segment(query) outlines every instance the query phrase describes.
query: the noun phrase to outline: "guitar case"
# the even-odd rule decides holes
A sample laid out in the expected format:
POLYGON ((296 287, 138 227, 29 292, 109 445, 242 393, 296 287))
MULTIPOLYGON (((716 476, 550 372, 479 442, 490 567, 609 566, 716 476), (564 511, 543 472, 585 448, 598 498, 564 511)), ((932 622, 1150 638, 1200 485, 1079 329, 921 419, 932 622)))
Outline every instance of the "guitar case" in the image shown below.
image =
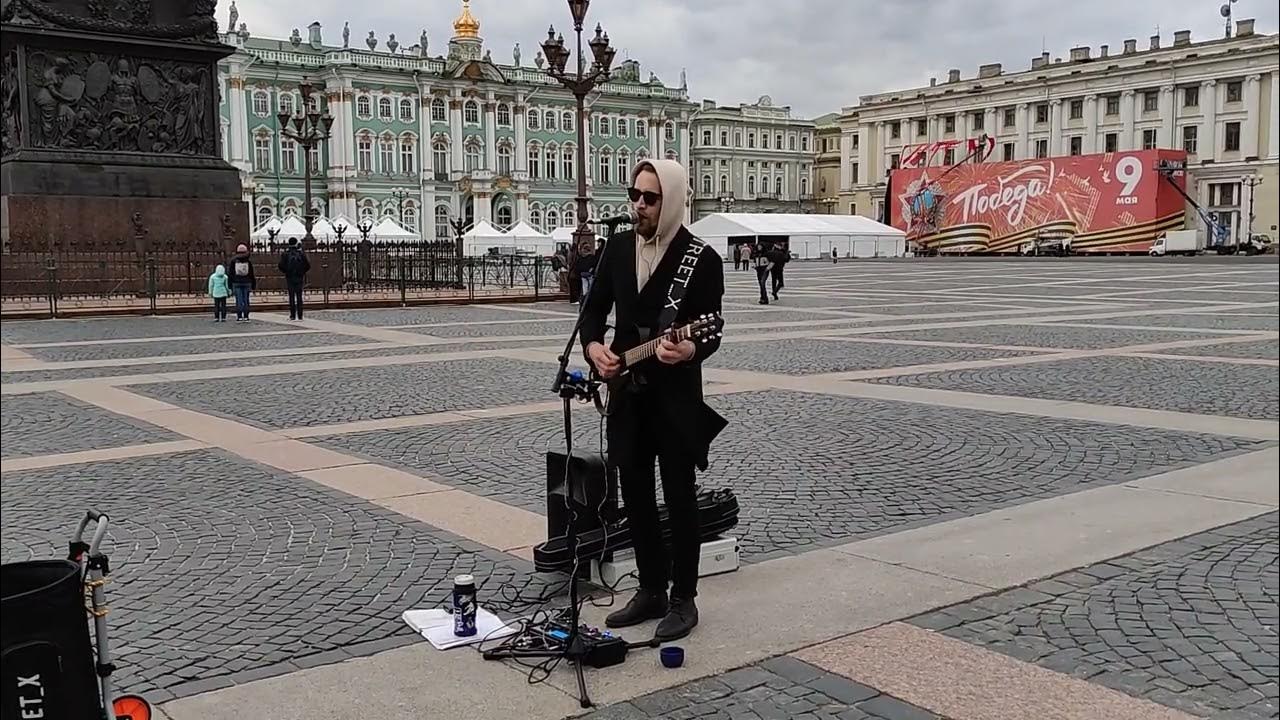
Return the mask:
MULTIPOLYGON (((732 490, 720 489, 709 491, 700 491, 697 496, 699 516, 700 536, 704 542, 716 538, 737 525, 739 512, 739 504, 732 490)), ((628 520, 625 516, 619 520, 579 535, 579 561, 584 563, 594 559, 599 559, 609 553, 632 547, 632 540, 628 520)), ((571 571, 575 561, 569 549, 566 536, 558 536, 534 547, 533 552, 535 569, 540 572, 571 571)), ((669 514, 664 504, 660 504, 658 508, 663 540, 669 545, 670 539, 669 514)))

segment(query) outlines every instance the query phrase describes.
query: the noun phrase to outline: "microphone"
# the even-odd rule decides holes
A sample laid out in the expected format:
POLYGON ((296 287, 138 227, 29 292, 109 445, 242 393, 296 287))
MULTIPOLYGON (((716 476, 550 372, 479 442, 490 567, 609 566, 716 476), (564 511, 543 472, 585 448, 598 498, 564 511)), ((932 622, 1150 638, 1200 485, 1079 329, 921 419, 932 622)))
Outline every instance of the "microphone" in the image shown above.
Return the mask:
POLYGON ((636 214, 632 208, 628 207, 623 213, 612 217, 600 219, 596 222, 612 227, 621 224, 634 224, 638 219, 636 214))

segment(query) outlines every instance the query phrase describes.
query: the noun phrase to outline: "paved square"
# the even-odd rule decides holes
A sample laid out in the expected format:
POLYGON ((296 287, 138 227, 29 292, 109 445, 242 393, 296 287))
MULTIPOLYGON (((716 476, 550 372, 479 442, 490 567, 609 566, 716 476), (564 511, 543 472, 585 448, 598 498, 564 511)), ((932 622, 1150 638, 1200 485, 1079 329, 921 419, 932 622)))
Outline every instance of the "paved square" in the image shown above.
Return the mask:
POLYGON ((121 417, 101 409, 71 400, 55 393, 39 394, 0 397, 0 434, 4 435, 0 447, 0 456, 7 458, 27 457, 116 447, 145 443, 180 439, 180 437, 160 427, 121 417))
POLYGON ((719 351, 705 365, 713 367, 792 375, 805 375, 858 370, 953 362, 965 360, 979 360, 1037 354, 1033 351, 1001 350, 981 348, 964 348, 816 339, 796 339, 785 341, 764 341, 724 343, 719 351))
POLYGON ((286 349, 370 343, 368 339, 325 333, 281 332, 280 334, 217 338, 184 341, 162 340, 147 342, 56 347, 37 347, 27 348, 27 352, 40 359, 52 361, 68 361, 131 358, 147 358, 159 356, 213 354, 244 351, 286 349))

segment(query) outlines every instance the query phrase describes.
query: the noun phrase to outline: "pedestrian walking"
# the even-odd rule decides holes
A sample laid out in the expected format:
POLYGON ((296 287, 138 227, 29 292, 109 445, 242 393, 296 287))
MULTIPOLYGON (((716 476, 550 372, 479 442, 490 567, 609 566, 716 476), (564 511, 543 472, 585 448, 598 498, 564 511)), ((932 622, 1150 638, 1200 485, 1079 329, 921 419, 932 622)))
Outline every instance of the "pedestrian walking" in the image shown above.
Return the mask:
POLYGON ((732 252, 735 270, 739 270, 742 260, 742 246, 738 244, 735 244, 732 252))
POLYGON ((751 254, 756 272, 760 293, 760 297, 758 304, 765 305, 769 304, 766 288, 766 278, 769 276, 772 264, 768 255, 765 251, 763 245, 756 247, 751 254))
POLYGON ((230 280, 235 299, 237 322, 245 322, 249 320, 250 308, 250 296, 252 291, 256 290, 256 278, 248 247, 244 243, 237 246, 235 255, 228 263, 230 280))
POLYGON ((833 246, 830 251, 830 254, 833 265, 837 264, 838 258, 838 254, 837 249, 833 246))
POLYGON ((289 311, 291 320, 301 320, 303 316, 303 289, 306 275, 310 268, 310 262, 301 248, 296 237, 291 237, 288 242, 288 248, 282 253, 278 264, 278 268, 285 278, 288 296, 289 311))
POLYGON ((576 260, 576 269, 581 282, 581 288, 580 299, 585 299, 591 288, 593 282, 597 257, 593 251, 588 254, 579 254, 576 260))
POLYGON ((745 244, 741 246, 742 269, 748 269, 751 265, 753 247, 745 244))
POLYGON ((784 286, 784 270, 786 265, 790 258, 790 254, 781 243, 775 243, 767 253, 770 263, 770 273, 772 280, 771 286, 773 299, 778 300, 778 293, 784 286))
POLYGON ((220 264, 208 278, 208 294, 213 298, 215 322, 225 322, 227 314, 227 299, 231 292, 229 280, 225 270, 225 266, 220 264))

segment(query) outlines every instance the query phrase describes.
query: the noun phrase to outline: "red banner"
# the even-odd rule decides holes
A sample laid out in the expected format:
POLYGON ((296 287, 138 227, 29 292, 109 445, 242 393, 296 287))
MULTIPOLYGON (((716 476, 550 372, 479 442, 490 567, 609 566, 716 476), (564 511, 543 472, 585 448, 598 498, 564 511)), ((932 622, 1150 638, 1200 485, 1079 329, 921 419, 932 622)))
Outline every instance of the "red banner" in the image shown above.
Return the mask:
MULTIPOLYGON (((907 238, 923 250, 973 253, 1017 252, 1022 245, 1038 238, 1071 237, 1074 252, 1145 252, 1160 232, 1184 227, 1184 200, 1157 171, 1157 163, 1186 164, 1184 151, 1149 150, 995 163, 973 163, 947 167, 926 167, 897 170, 891 174, 891 224, 907 232, 907 238)), ((1171 179, 1183 188, 1185 172, 1174 172, 1171 179)))

